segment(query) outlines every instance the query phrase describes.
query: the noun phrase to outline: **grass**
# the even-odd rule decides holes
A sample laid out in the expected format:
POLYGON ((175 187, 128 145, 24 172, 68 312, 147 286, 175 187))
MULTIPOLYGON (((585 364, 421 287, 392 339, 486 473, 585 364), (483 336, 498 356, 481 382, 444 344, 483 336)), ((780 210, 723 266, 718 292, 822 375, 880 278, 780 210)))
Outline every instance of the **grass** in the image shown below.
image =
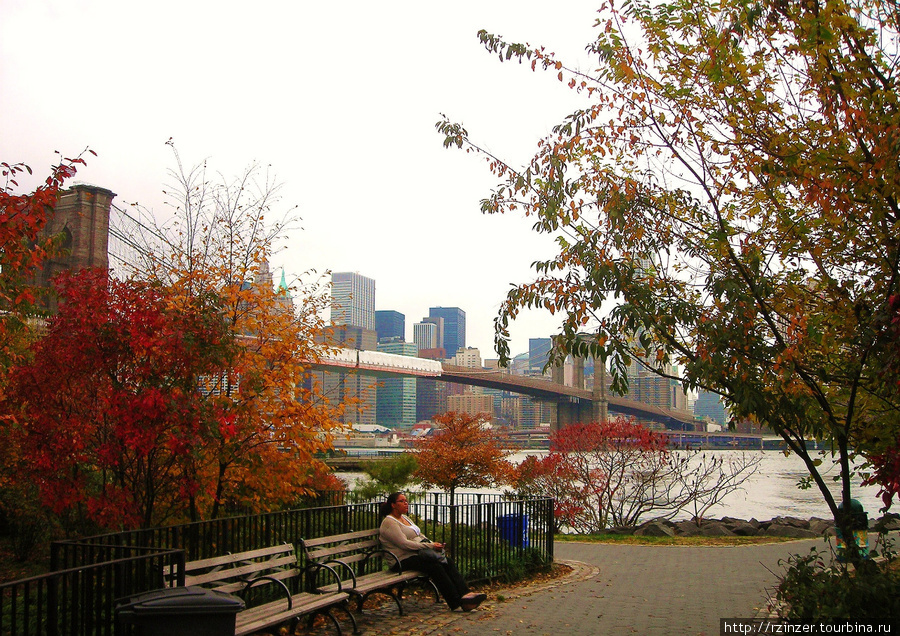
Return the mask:
POLYGON ((619 534, 594 534, 588 535, 556 534, 554 538, 556 542, 580 542, 630 545, 673 546, 732 546, 753 545, 788 542, 797 540, 790 537, 753 536, 718 536, 714 537, 694 536, 659 537, 623 535, 619 534))

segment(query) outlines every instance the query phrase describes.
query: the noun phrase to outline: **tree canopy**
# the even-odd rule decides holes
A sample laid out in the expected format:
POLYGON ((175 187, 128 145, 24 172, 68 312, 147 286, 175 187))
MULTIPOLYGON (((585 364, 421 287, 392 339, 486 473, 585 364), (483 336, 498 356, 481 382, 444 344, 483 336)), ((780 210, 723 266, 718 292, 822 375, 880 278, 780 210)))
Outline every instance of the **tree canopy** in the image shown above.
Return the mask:
POLYGON ((474 416, 469 414, 452 411, 433 417, 437 429, 432 435, 417 441, 415 457, 418 465, 413 475, 426 487, 438 487, 448 492, 453 503, 456 490, 461 487, 475 488, 495 485, 506 480, 509 470, 509 464, 506 459, 507 454, 501 447, 491 430, 483 426, 490 420, 487 415, 474 416))
POLYGON ((620 7, 604 2, 599 12, 596 40, 587 47, 597 64, 596 70, 573 69, 541 47, 509 42, 482 30, 478 36, 490 53, 556 74, 562 83, 581 95, 586 103, 540 140, 534 157, 522 168, 506 163, 470 140, 465 128, 445 118, 436 124, 446 144, 484 155, 502 183, 481 204, 485 213, 518 211, 534 218, 534 230, 555 235, 559 249, 555 257, 534 263, 536 280, 512 287, 496 320, 496 343, 502 358, 509 359, 508 326, 524 308, 542 308, 561 315, 561 337, 555 340, 551 363, 575 352, 609 361, 615 389, 625 390, 627 365, 642 364, 662 374, 673 363, 684 386, 722 394, 735 419, 751 418, 775 430, 802 459, 836 519, 840 502, 850 500, 851 447, 865 450, 874 429, 896 440, 898 401, 879 372, 884 327, 878 317, 898 290, 900 158, 898 14, 895 4, 878 0, 783 2, 779 0, 670 1, 631 0, 620 7), (842 495, 833 497, 805 443, 812 439, 830 440, 841 469, 842 495))

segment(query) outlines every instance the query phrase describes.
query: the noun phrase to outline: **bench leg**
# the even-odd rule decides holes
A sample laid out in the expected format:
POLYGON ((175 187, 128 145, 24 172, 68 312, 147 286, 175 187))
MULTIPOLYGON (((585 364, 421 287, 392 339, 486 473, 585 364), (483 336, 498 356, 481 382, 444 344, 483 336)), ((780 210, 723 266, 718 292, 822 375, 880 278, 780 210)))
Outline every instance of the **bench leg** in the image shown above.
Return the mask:
MULTIPOLYGON (((334 625, 338 636, 342 636, 342 629, 339 622, 329 609, 325 609, 310 614, 307 621, 307 629, 312 630, 314 620, 316 615, 322 614, 328 617, 334 625)), ((354 629, 354 633, 358 633, 355 620, 353 620, 354 629)), ((292 628, 290 633, 294 633, 293 624, 292 622, 292 628)))
POLYGON ((402 596, 402 591, 396 592, 392 589, 388 589, 386 590, 373 590, 365 595, 359 594, 357 597, 357 611, 362 613, 365 600, 372 594, 382 594, 390 596, 394 601, 397 606, 399 615, 403 615, 404 613, 401 600, 402 596))
POLYGON ((348 606, 347 601, 338 606, 349 618, 353 626, 353 634, 361 634, 357 622, 352 612, 348 606))

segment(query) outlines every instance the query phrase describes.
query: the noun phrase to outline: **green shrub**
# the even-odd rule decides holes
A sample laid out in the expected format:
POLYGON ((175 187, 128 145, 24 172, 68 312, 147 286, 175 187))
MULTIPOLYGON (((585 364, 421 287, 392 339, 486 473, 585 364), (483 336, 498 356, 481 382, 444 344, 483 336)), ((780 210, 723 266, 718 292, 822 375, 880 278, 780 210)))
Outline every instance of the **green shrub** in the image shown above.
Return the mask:
POLYGON ((894 556, 889 545, 882 560, 866 560, 856 570, 847 564, 834 561, 833 554, 823 553, 813 547, 808 555, 796 555, 778 563, 786 569, 775 590, 776 610, 780 619, 803 621, 825 621, 843 619, 866 620, 900 620, 900 571, 893 566, 894 556))

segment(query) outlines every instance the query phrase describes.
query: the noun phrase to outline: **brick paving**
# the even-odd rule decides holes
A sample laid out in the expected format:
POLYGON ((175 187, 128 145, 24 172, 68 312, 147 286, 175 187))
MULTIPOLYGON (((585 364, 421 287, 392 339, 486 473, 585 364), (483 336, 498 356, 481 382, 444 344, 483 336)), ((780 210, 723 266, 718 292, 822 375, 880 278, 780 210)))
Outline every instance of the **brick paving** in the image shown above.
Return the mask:
POLYGON ((557 542, 556 559, 573 567, 571 572, 563 577, 539 583, 489 591, 488 600, 472 613, 450 612, 444 604, 435 604, 432 597, 415 593, 405 600, 405 616, 399 616, 392 602, 365 611, 359 625, 366 636, 402 636, 429 635, 470 636, 547 635, 557 636, 618 634, 718 636, 720 617, 753 617, 767 611, 768 592, 781 569, 777 563, 791 554, 806 553, 812 546, 823 547, 821 539, 749 546, 662 546, 616 545, 557 542))

